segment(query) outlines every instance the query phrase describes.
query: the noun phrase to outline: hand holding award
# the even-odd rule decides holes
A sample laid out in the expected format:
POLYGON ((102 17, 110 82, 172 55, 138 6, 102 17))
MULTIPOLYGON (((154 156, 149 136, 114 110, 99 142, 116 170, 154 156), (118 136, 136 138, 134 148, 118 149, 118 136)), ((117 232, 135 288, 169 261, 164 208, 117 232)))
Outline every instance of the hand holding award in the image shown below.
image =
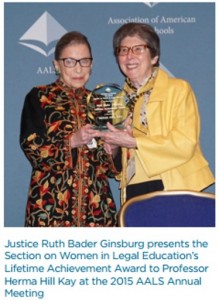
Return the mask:
POLYGON ((89 95, 87 99, 88 109, 88 116, 94 121, 96 129, 101 130, 107 130, 107 122, 109 122, 113 125, 118 128, 123 128, 124 121, 126 120, 129 114, 129 100, 127 96, 117 84, 101 84, 96 87, 89 95))

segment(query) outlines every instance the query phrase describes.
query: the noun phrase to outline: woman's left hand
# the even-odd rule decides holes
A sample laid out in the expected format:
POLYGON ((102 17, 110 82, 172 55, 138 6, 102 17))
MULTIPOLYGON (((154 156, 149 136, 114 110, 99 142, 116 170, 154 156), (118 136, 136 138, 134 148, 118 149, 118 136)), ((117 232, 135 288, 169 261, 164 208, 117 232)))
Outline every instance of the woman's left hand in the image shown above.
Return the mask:
POLYGON ((125 126, 123 129, 119 129, 113 126, 112 124, 108 123, 107 124, 108 131, 103 131, 99 133, 99 135, 104 141, 107 145, 105 147, 106 149, 104 150, 109 151, 109 145, 111 146, 111 150, 114 148, 121 146, 121 147, 134 148, 136 147, 136 141, 134 137, 133 136, 132 129, 130 125, 125 126))

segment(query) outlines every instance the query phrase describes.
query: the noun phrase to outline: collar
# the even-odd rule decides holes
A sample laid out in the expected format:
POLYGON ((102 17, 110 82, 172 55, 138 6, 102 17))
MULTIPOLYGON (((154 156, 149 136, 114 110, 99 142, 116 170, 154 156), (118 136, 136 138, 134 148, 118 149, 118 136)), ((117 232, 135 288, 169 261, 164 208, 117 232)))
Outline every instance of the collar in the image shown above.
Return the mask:
POLYGON ((56 80, 56 84, 63 90, 67 93, 70 93, 74 95, 87 94, 88 94, 88 90, 84 87, 82 87, 75 89, 70 87, 66 84, 59 78, 56 80))

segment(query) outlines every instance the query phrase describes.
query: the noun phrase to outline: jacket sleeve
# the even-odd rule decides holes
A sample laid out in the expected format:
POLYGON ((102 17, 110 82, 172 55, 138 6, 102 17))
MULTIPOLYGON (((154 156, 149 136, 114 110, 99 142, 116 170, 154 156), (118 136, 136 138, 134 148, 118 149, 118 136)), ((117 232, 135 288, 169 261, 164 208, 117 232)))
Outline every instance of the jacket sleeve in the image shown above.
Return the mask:
MULTIPOLYGON (((63 169, 69 168, 72 163, 72 157, 71 150, 69 144, 69 137, 61 138, 55 138, 50 135, 48 131, 55 130, 55 123, 53 127, 47 128, 45 122, 44 111, 41 106, 39 92, 40 94, 40 90, 34 87, 27 95, 24 102, 21 119, 20 139, 20 143, 21 147, 27 158, 30 162, 33 168, 46 171, 51 170, 57 171, 63 169)), ((73 153, 73 157, 76 155, 73 153)))
POLYGON ((97 154, 97 158, 96 160, 98 164, 98 166, 100 166, 102 170, 105 170, 106 175, 111 178, 113 178, 121 172, 122 168, 122 163, 121 165, 122 159, 122 152, 120 146, 119 148, 116 156, 114 158, 113 156, 106 153, 103 146, 103 141, 100 139, 98 139, 98 146, 96 150, 95 150, 97 154))
POLYGON ((136 154, 144 167, 149 177, 155 176, 163 173, 173 168, 177 168, 187 162, 192 158, 199 143, 200 122, 198 109, 195 96, 189 84, 184 81, 179 81, 178 85, 170 88, 167 99, 160 104, 159 116, 154 117, 154 118, 149 125, 149 134, 147 135, 137 130, 134 133, 137 143, 137 147, 136 154))

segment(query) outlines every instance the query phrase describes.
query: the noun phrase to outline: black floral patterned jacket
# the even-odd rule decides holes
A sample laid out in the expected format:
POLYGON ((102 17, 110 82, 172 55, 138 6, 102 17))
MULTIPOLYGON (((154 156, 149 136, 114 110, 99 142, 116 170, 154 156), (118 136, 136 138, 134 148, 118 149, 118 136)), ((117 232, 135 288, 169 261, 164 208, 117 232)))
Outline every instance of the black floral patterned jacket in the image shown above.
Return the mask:
POLYGON ((97 139, 97 148, 93 149, 89 149, 86 145, 82 147, 71 149, 69 142, 70 136, 86 123, 90 122, 87 117, 87 105, 86 98, 89 91, 83 88, 75 90, 70 89, 59 80, 55 81, 57 82, 47 85, 33 88, 26 96, 22 113, 21 123, 20 144, 22 149, 33 167, 27 203, 25 226, 55 227, 58 226, 74 226, 93 227, 98 226, 105 227, 116 226, 116 209, 108 181, 108 177, 113 177, 118 173, 111 157, 104 152, 102 140, 97 139))

